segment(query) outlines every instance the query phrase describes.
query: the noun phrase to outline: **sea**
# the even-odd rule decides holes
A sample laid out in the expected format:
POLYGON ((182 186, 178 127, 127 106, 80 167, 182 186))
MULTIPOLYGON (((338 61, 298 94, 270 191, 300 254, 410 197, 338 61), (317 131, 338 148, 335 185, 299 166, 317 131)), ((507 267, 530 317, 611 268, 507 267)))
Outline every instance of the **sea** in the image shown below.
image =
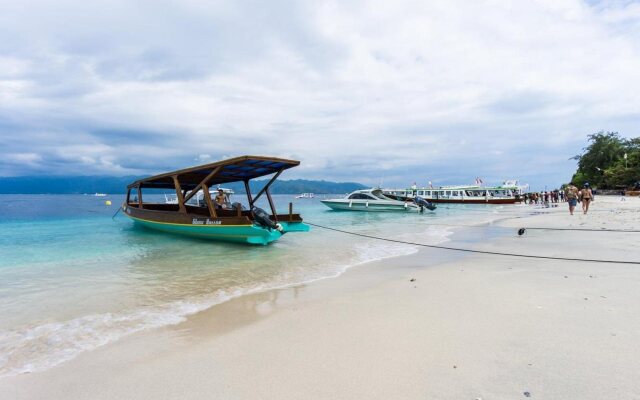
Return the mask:
MULTIPOLYGON (((124 195, 101 197, 90 195, 0 195, 0 377, 45 370, 72 359, 81 353, 109 344, 134 333, 180 323, 190 316, 239 296, 338 276, 350 268, 372 261, 415 253, 419 246, 350 235, 311 226, 311 232, 286 234, 278 241, 266 246, 232 244, 175 236, 139 227, 118 211, 124 195)), ((376 213, 331 211, 320 202, 321 196, 311 199, 297 199, 292 195, 274 195, 279 212, 287 213, 289 203, 309 222, 350 232, 414 243, 456 245, 455 234, 460 225, 487 224, 503 217, 518 206, 454 205, 440 206, 435 212, 415 213, 376 213)), ((243 196, 238 194, 232 200, 240 202, 243 196)))

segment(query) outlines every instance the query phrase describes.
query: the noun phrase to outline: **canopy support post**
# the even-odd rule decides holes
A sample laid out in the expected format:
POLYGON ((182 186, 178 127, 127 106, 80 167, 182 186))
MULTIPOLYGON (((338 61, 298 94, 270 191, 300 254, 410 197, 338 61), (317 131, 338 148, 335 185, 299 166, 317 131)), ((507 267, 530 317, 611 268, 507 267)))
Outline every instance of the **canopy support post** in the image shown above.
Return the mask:
POLYGON ((217 213, 215 207, 211 198, 211 194, 210 194, 208 185, 204 183, 203 188, 203 192, 205 200, 206 203, 209 210, 210 216, 213 218, 217 218, 217 213))
POLYGON ((219 167, 214 168, 212 172, 210 173, 184 198, 185 203, 189 200, 194 196, 195 196, 198 191, 203 188, 204 185, 208 185, 208 183, 222 168, 222 166, 217 166, 219 167))
POLYGON ((249 184, 249 180, 245 180, 243 181, 244 183, 245 189, 247 196, 249 207, 250 211, 252 209, 253 205, 253 200, 249 184))
POLYGON ((126 203, 127 206, 129 206, 130 200, 131 188, 127 188, 126 203))
POLYGON ((178 201, 179 211, 186 214, 187 213, 185 205, 185 202, 181 186, 180 185, 177 175, 172 176, 177 196, 178 201))
POLYGON ((138 184, 137 189, 138 204, 138 208, 142 209, 143 208, 142 197, 142 193, 141 186, 142 185, 138 184))
POLYGON ((268 188, 265 192, 266 195, 271 209, 273 218, 276 223, 278 222, 277 214, 275 206, 270 193, 269 189, 268 188))
POLYGON ((258 193, 253 200, 254 203, 266 192, 273 183, 279 176, 284 170, 285 169, 280 169, 271 179, 258 193))

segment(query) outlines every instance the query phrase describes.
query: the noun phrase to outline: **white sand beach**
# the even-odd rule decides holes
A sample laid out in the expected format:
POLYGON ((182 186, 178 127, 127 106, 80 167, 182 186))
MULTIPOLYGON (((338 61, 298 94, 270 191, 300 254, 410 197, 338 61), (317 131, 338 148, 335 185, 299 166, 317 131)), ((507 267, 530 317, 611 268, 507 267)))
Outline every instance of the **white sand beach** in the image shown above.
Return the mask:
MULTIPOLYGON (((556 260, 460 253, 424 248, 418 253, 357 266, 337 278, 237 298, 197 314, 181 324, 139 333, 87 353, 49 370, 0 379, 0 399, 521 399, 639 399, 637 380, 640 362, 640 265, 556 260)), ((566 205, 545 209, 515 205, 521 217, 526 209, 540 214, 501 221, 498 225, 509 228, 512 234, 474 245, 476 249, 533 255, 640 262, 640 233, 528 229, 522 237, 515 234, 519 227, 546 227, 588 229, 640 229, 640 198, 597 197, 589 214, 569 216, 566 205)))

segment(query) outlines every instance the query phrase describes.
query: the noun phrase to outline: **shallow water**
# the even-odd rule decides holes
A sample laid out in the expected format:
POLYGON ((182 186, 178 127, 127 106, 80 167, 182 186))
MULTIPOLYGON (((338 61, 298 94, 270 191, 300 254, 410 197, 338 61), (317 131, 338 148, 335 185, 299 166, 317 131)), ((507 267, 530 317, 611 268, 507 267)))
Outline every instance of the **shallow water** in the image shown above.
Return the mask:
MULTIPOLYGON (((95 197, 86 195, 1 195, 0 203, 0 376, 43 370, 73 358, 82 351, 93 349, 135 332, 181 322, 189 315, 244 294, 336 276, 352 266, 379 259, 413 253, 418 247, 346 235, 317 228, 308 233, 290 233, 269 246, 253 246, 221 243, 180 237, 139 228, 121 214, 111 220, 124 196, 95 197), (105 200, 112 200, 113 206, 105 206, 105 200)), ((316 199, 295 199, 287 194, 273 197, 280 210, 286 212, 289 202, 294 202, 294 209, 307 221, 355 232, 427 244, 441 243, 448 240, 453 228, 434 224, 468 224, 495 220, 517 206, 464 205, 441 207, 433 213, 367 213, 330 211, 316 199)))

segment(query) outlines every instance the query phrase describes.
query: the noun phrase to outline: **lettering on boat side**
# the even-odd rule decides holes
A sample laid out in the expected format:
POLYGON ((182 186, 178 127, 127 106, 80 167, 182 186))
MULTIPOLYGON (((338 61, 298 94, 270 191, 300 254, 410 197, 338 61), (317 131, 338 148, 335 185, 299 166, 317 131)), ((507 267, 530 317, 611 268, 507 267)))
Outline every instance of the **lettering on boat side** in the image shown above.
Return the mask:
POLYGON ((221 225, 221 220, 214 220, 208 219, 204 220, 195 218, 192 219, 192 224, 195 225, 221 225))

